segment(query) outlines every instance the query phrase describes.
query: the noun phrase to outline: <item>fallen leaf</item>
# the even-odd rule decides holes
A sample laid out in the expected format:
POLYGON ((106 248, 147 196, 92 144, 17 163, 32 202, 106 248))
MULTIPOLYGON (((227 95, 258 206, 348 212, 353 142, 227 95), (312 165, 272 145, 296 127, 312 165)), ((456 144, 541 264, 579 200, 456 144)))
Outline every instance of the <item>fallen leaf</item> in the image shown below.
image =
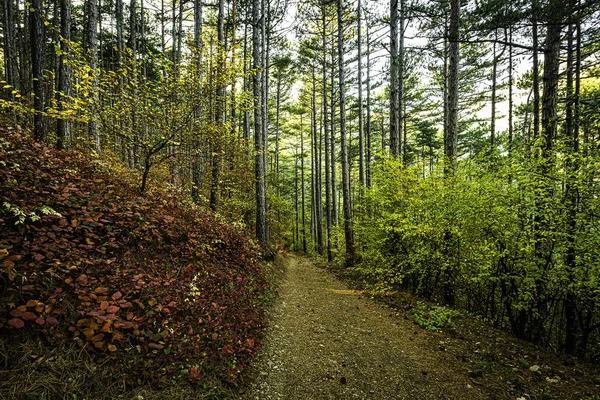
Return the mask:
POLYGON ((28 321, 35 320, 37 317, 34 313, 30 312, 25 312, 21 317, 23 320, 28 321))
POLYGON ((19 318, 13 318, 8 321, 8 324, 13 327, 18 329, 23 327, 25 325, 23 321, 19 318))
POLYGON ((106 309, 107 314, 108 313, 113 314, 119 311, 121 309, 117 306, 111 306, 106 309))
POLYGON ((99 334, 98 334, 94 336, 93 336, 91 340, 94 342, 98 342, 103 340, 104 336, 104 335, 105 334, 101 333, 99 334))

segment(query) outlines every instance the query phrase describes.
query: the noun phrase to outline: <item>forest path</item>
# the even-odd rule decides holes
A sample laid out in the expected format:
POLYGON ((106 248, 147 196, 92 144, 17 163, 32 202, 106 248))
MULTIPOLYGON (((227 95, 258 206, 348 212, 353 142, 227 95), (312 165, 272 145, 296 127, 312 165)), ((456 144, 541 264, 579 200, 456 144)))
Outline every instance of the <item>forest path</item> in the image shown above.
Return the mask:
POLYGON ((464 374, 457 371, 456 360, 425 341, 419 327, 408 320, 366 298, 361 292, 349 289, 329 272, 314 265, 310 260, 291 255, 287 261, 287 270, 280 289, 280 296, 272 311, 270 325, 263 343, 263 348, 253 367, 255 379, 244 398, 251 399, 471 399, 489 398, 480 387, 471 386, 464 374))

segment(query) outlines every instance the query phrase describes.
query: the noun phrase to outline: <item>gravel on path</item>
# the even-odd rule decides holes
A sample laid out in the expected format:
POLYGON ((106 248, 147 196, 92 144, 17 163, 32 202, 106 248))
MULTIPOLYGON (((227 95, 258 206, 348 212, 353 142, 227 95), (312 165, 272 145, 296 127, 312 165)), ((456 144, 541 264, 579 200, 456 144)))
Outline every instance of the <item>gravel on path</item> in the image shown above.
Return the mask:
POLYGON ((287 270, 280 287, 280 297, 271 312, 271 321, 260 353, 252 368, 254 379, 243 399, 273 399, 454 399, 484 399, 489 397, 481 387, 472 386, 466 377, 457 372, 456 360, 426 342, 420 329, 410 321, 366 298, 361 292, 349 289, 329 272, 316 266, 308 259, 291 255, 287 261, 287 270))

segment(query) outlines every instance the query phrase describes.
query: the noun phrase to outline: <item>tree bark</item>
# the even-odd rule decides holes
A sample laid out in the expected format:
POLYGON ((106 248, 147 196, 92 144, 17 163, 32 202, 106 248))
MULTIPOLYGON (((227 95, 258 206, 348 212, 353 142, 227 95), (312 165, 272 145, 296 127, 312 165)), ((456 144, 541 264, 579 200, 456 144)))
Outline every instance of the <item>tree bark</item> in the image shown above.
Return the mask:
POLYGON ((47 135, 47 126, 46 119, 44 115, 45 108, 44 78, 43 73, 45 66, 44 48, 45 38, 43 19, 44 12, 42 0, 32 0, 29 9, 30 36, 31 48, 31 59, 33 83, 34 101, 34 139, 39 142, 45 142, 47 135))
MULTIPOLYGON (((244 73, 243 84, 244 90, 248 91, 250 90, 249 79, 247 78, 248 66, 247 56, 248 50, 247 41, 248 43, 248 25, 246 22, 244 30, 244 50, 243 73, 244 73)), ((252 153, 251 152, 250 139, 251 126, 250 128, 250 115, 249 111, 245 110, 243 114, 243 135, 244 139, 248 142, 248 154, 252 153)))
POLYGON ((302 215, 302 232, 303 250, 306 255, 307 252, 306 227, 305 201, 305 179, 304 156, 304 146, 303 123, 303 114, 301 114, 300 130, 301 150, 301 179, 302 215))
POLYGON ((15 45, 16 45, 15 31, 16 27, 14 17, 14 7, 13 0, 3 0, 3 28, 4 50, 5 74, 5 81, 14 88, 18 90, 20 86, 17 78, 18 74, 18 70, 15 45))
POLYGON ((317 125, 316 83, 315 67, 312 66, 312 121, 313 143, 313 149, 314 169, 313 173, 315 177, 315 189, 314 193, 315 197, 315 220, 317 251, 320 256, 324 254, 322 224, 323 217, 322 202, 322 197, 321 166, 317 125))
POLYGON ((294 233, 295 231, 294 240, 294 250, 298 252, 299 232, 299 187, 298 160, 297 143, 294 147, 294 169, 295 177, 294 181, 295 189, 295 197, 294 201, 295 207, 295 220, 294 233))
POLYGON ((398 108, 397 125, 398 123, 397 157, 399 157, 405 153, 406 146, 402 137, 403 133, 405 137, 405 122, 404 111, 405 107, 404 100, 404 40, 405 18, 405 4, 404 0, 396 0, 400 2, 400 14, 399 21, 400 25, 398 29, 399 38, 398 40, 399 44, 398 59, 398 75, 397 92, 398 99, 397 104, 398 108))
POLYGON ((365 158, 364 122, 363 117, 363 97, 362 58, 362 11, 361 0, 358 0, 357 9, 358 18, 357 25, 358 59, 358 120, 359 128, 358 126, 359 140, 359 178, 361 185, 361 191, 366 185, 365 158))
MULTIPOLYGON (((493 62, 492 73, 491 108, 490 135, 490 143, 492 154, 495 148, 496 124, 496 98, 497 76, 497 70, 498 58, 496 52, 496 43, 494 40, 493 47, 493 62)), ((495 30, 495 36, 497 33, 495 30)))
POLYGON ((336 160, 337 162, 335 143, 335 130, 336 112, 335 114, 336 107, 334 106, 335 98, 335 87, 334 83, 335 75, 335 53, 334 48, 335 46, 332 39, 331 64, 331 126, 330 132, 331 138, 330 142, 331 160, 331 179, 332 201, 332 225, 337 226, 339 222, 337 181, 337 175, 336 160))
MULTIPOLYGON (((221 162, 221 146, 216 143, 213 147, 212 168, 212 180, 210 196, 210 209, 214 212, 218 211, 219 201, 221 162)), ((224 70, 224 63, 226 62, 225 51, 224 20, 224 4, 225 0, 219 0, 218 14, 217 19, 217 39, 219 43, 218 56, 219 64, 217 68, 219 78, 224 70)), ((219 82, 217 88, 216 99, 217 105, 216 109, 215 122, 218 126, 224 126, 225 102, 225 88, 223 83, 219 82)))
MULTIPOLYGON (((265 176, 266 152, 264 137, 262 105, 263 107, 262 96, 263 91, 262 84, 262 73, 258 72, 253 76, 254 112, 255 160, 256 209, 256 235, 261 245, 265 248, 267 244, 266 205, 265 176)), ((261 42, 261 33, 262 17, 261 13, 260 0, 253 0, 253 68, 258 71, 262 65, 261 42)))
POLYGON ((399 139, 400 141, 400 111, 398 87, 399 80, 398 35, 398 0, 390 0, 390 54, 391 58, 390 67, 390 139, 389 143, 391 156, 398 158, 400 151, 399 139))
MULTIPOLYGON (((513 46, 509 44, 509 65, 508 67, 509 71, 508 104, 508 139, 509 153, 512 153, 514 131, 513 130, 513 78, 513 46)), ((512 34, 513 30, 512 25, 508 27, 509 32, 508 39, 509 43, 512 43, 512 34)))
POLYGON ((449 53, 448 76, 448 117, 444 140, 445 170, 447 174, 452 174, 456 173, 457 163, 457 148, 458 126, 458 91, 459 49, 460 0, 450 0, 451 13, 450 18, 450 22, 448 35, 450 51, 449 53))
POLYGON ((345 77, 344 55, 343 18, 343 0, 338 0, 337 5, 338 39, 339 96, 340 118, 340 133, 341 145, 343 200, 344 224, 346 247, 346 266, 349 267, 353 266, 355 259, 354 237, 352 215, 351 189, 350 182, 350 174, 348 152, 346 140, 346 118, 345 77))
POLYGON ((367 94, 366 105, 367 109, 366 128, 366 160, 365 164, 366 174, 366 184, 368 188, 371 188, 371 171, 372 151, 371 138, 372 134, 371 113, 371 84, 370 77, 371 63, 370 58, 371 54, 369 25, 367 22, 366 27, 367 55, 366 74, 366 88, 367 94))
POLYGON ((533 140, 535 141, 539 137, 540 131, 540 102, 539 79, 539 71, 538 48, 539 45, 538 40, 538 5, 537 0, 532 0, 532 31, 533 45, 532 68, 533 79, 532 83, 533 87, 533 140))
MULTIPOLYGON (((276 179, 279 183, 280 164, 279 166, 280 138, 280 123, 281 101, 281 97, 282 71, 281 67, 277 69, 276 99, 276 111, 275 134, 275 155, 274 153, 275 161, 275 169, 276 179)), ((279 192, 279 185, 278 190, 279 192)))
MULTIPOLYGON (((94 74, 92 81, 92 95, 94 104, 93 107, 97 107, 99 102, 98 89, 97 69, 98 67, 98 46, 97 23, 98 13, 97 0, 87 0, 88 21, 87 32, 87 45, 89 53, 90 65, 91 73, 94 74)), ((101 154, 101 147, 100 136, 96 120, 97 116, 94 111, 88 123, 88 132, 89 136, 92 141, 92 148, 97 154, 101 154)))
POLYGON ((326 56, 327 54, 326 17, 325 5, 321 5, 322 21, 322 46, 323 50, 322 69, 323 120, 325 141, 325 203, 326 225, 326 236, 327 258, 329 262, 333 262, 332 241, 332 214, 331 205, 332 201, 331 178, 331 169, 332 160, 330 160, 331 152, 330 142, 328 101, 327 80, 327 61, 326 56))
POLYGON ((581 46, 581 24, 578 20, 575 28, 577 36, 576 40, 575 51, 573 51, 573 27, 569 25, 568 46, 567 93, 569 97, 567 115, 572 121, 567 124, 567 149, 575 156, 572 161, 568 156, 566 165, 567 175, 567 182, 565 192, 565 196, 567 212, 567 251, 565 263, 567 270, 569 284, 567 288, 564 307, 565 311, 565 351, 573 355, 577 349, 577 335, 578 331, 576 315, 576 294, 572 285, 577 265, 576 235, 577 231, 577 214, 579 206, 579 191, 575 180, 579 172, 579 164, 577 157, 579 150, 580 100, 581 46), (573 90, 573 74, 575 81, 575 87, 573 90))
MULTIPOLYGON (((60 30, 61 40, 60 45, 61 53, 59 59, 58 82, 58 89, 57 98, 59 111, 65 111, 64 102, 67 102, 71 94, 71 73, 69 65, 66 61, 70 50, 67 41, 70 41, 71 5, 71 0, 60 0, 60 15, 61 13, 60 30)), ((57 142, 56 147, 59 149, 69 148, 71 140, 70 129, 70 122, 65 118, 59 118, 57 121, 57 142)))
POLYGON ((560 58, 561 30, 562 32, 561 10, 564 4, 559 0, 551 0, 548 6, 548 24, 544 52, 543 90, 542 105, 542 134, 544 142, 544 151, 547 157, 553 146, 553 140, 556 134, 558 122, 557 119, 557 106, 560 58))

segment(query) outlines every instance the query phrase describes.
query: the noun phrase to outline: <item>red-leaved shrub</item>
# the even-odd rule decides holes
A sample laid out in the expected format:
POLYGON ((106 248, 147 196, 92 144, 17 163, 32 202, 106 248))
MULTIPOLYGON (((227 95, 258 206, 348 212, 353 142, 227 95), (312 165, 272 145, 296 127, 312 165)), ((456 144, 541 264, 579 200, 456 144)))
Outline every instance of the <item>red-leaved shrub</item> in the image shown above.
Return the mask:
POLYGON ((263 303, 266 286, 258 261, 257 249, 240 230, 180 199, 184 195, 161 189, 140 197, 135 179, 129 172, 99 161, 81 152, 52 150, 34 142, 26 135, 2 128, 0 134, 0 332, 4 335, 26 330, 39 332, 49 343, 71 339, 101 357, 113 357, 116 368, 126 368, 129 373, 146 381, 165 382, 176 376, 200 380, 206 372, 215 373, 225 381, 234 383, 241 377, 256 348, 264 324, 263 303))

